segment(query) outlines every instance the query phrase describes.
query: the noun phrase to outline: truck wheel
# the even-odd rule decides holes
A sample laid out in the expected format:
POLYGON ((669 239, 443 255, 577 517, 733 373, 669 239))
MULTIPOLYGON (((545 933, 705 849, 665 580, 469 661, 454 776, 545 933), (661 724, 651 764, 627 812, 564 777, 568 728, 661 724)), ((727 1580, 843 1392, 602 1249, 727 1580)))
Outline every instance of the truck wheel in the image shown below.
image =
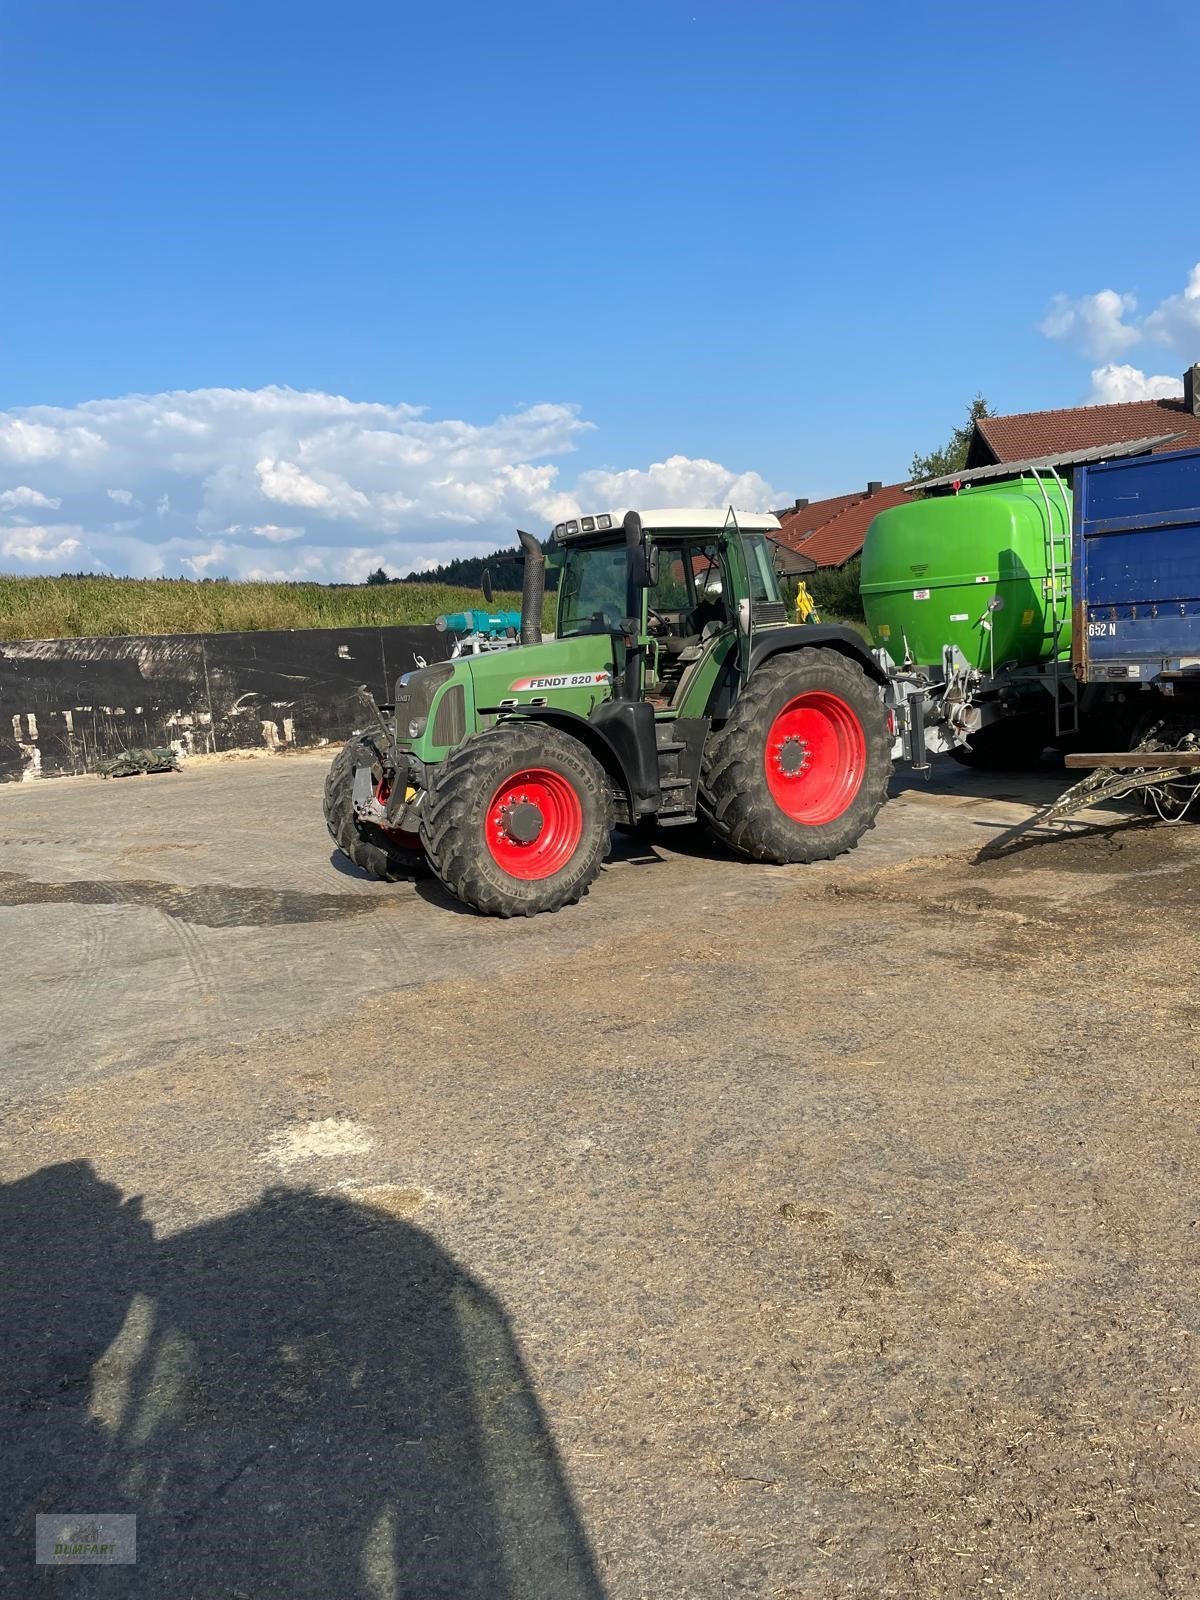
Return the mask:
POLYGON ((579 901, 596 877, 609 848, 612 819, 610 784, 604 769, 578 740, 543 723, 513 719, 465 740, 437 769, 421 811, 421 836, 430 864, 444 886, 461 901, 482 913, 504 917, 529 916, 579 901))
POLYGON ((754 860, 780 863, 825 861, 852 849, 873 823, 886 794, 891 768, 891 742, 881 695, 860 666, 834 649, 812 647, 771 658, 756 670, 743 690, 727 723, 707 741, 701 778, 700 810, 716 834, 754 860))
POLYGON ((405 881, 424 874, 427 865, 417 834, 387 830, 359 820, 354 814, 352 792, 355 767, 372 766, 378 787, 385 779, 383 756, 371 735, 355 735, 335 757, 325 783, 324 812, 328 830, 339 851, 356 866, 385 881, 405 881))

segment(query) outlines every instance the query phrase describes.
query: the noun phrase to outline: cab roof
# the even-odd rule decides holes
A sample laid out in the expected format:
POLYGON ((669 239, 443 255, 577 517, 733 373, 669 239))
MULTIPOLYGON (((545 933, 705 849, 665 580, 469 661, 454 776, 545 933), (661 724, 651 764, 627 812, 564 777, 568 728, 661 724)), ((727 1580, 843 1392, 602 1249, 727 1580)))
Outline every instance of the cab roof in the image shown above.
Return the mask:
MULTIPOLYGON (((688 533, 721 532, 727 520, 729 508, 676 508, 641 510, 640 515, 644 530, 659 533, 688 533)), ((623 513, 604 512, 583 516, 560 523, 553 528, 553 538, 559 544, 579 539, 594 539, 610 533, 620 534, 623 513)), ((744 512, 734 510, 738 525, 742 531, 772 533, 780 530, 779 518, 770 513, 744 512)))

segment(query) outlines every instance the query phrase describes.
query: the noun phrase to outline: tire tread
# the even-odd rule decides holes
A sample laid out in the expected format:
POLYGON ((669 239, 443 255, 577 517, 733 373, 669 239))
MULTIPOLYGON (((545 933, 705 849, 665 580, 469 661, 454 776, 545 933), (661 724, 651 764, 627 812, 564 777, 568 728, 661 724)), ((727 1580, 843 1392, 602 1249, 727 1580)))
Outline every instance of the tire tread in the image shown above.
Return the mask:
POLYGON ((579 902, 604 865, 612 822, 612 807, 607 776, 589 752, 568 735, 539 723, 503 723, 468 738, 449 755, 435 773, 421 809, 421 837, 430 866, 440 881, 456 898, 484 914, 503 917, 530 916, 579 902), (557 753, 575 758, 581 765, 598 807, 593 839, 562 869, 547 879, 531 881, 520 896, 507 891, 492 875, 498 871, 488 852, 477 814, 480 793, 493 792, 506 766, 513 771, 557 753), (576 870, 564 878, 570 866, 576 870))
POLYGON ((778 864, 832 859, 856 847, 863 834, 872 828, 886 796, 892 766, 886 716, 875 687, 857 662, 829 647, 807 647, 770 658, 754 672, 724 725, 709 736, 701 771, 698 808, 713 831, 736 851, 754 860, 778 864), (784 696, 824 687, 843 696, 859 715, 867 743, 867 769, 861 788, 846 812, 828 824, 806 826, 789 820, 770 796, 763 761, 769 729, 784 696))

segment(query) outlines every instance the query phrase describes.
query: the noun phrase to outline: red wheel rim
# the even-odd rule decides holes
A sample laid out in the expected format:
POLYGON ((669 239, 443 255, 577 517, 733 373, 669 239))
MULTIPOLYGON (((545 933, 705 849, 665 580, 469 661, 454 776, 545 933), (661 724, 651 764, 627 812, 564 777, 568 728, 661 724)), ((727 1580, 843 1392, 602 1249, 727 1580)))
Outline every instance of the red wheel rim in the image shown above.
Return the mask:
MULTIPOLYGON (((375 822, 374 826, 388 839, 392 841, 400 848, 420 853, 423 849, 420 839, 419 831, 394 828, 383 822, 375 822)), ((390 792, 391 786, 386 775, 376 784, 375 799, 381 808, 385 808, 390 792)))
POLYGON ((485 820, 485 841, 494 860, 508 875, 525 880, 545 879, 564 867, 576 851, 583 833, 583 810, 577 791, 567 778, 551 769, 531 768, 510 775, 497 789, 488 805, 485 820))
POLYGON ((789 701, 776 716, 768 733, 764 762, 768 789, 777 805, 793 821, 810 826, 825 824, 841 816, 852 803, 863 782, 866 765, 866 741, 861 721, 850 705, 833 692, 812 690, 789 701))

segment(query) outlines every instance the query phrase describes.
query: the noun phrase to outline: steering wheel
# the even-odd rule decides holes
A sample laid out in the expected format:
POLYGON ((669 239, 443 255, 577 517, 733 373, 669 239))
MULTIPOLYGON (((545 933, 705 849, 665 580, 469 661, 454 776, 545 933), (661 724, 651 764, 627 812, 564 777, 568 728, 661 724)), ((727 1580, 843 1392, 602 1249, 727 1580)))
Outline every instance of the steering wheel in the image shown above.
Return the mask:
POLYGON ((648 628, 653 632, 660 631, 668 634, 670 630, 670 621, 663 613, 652 607, 647 606, 648 628))

